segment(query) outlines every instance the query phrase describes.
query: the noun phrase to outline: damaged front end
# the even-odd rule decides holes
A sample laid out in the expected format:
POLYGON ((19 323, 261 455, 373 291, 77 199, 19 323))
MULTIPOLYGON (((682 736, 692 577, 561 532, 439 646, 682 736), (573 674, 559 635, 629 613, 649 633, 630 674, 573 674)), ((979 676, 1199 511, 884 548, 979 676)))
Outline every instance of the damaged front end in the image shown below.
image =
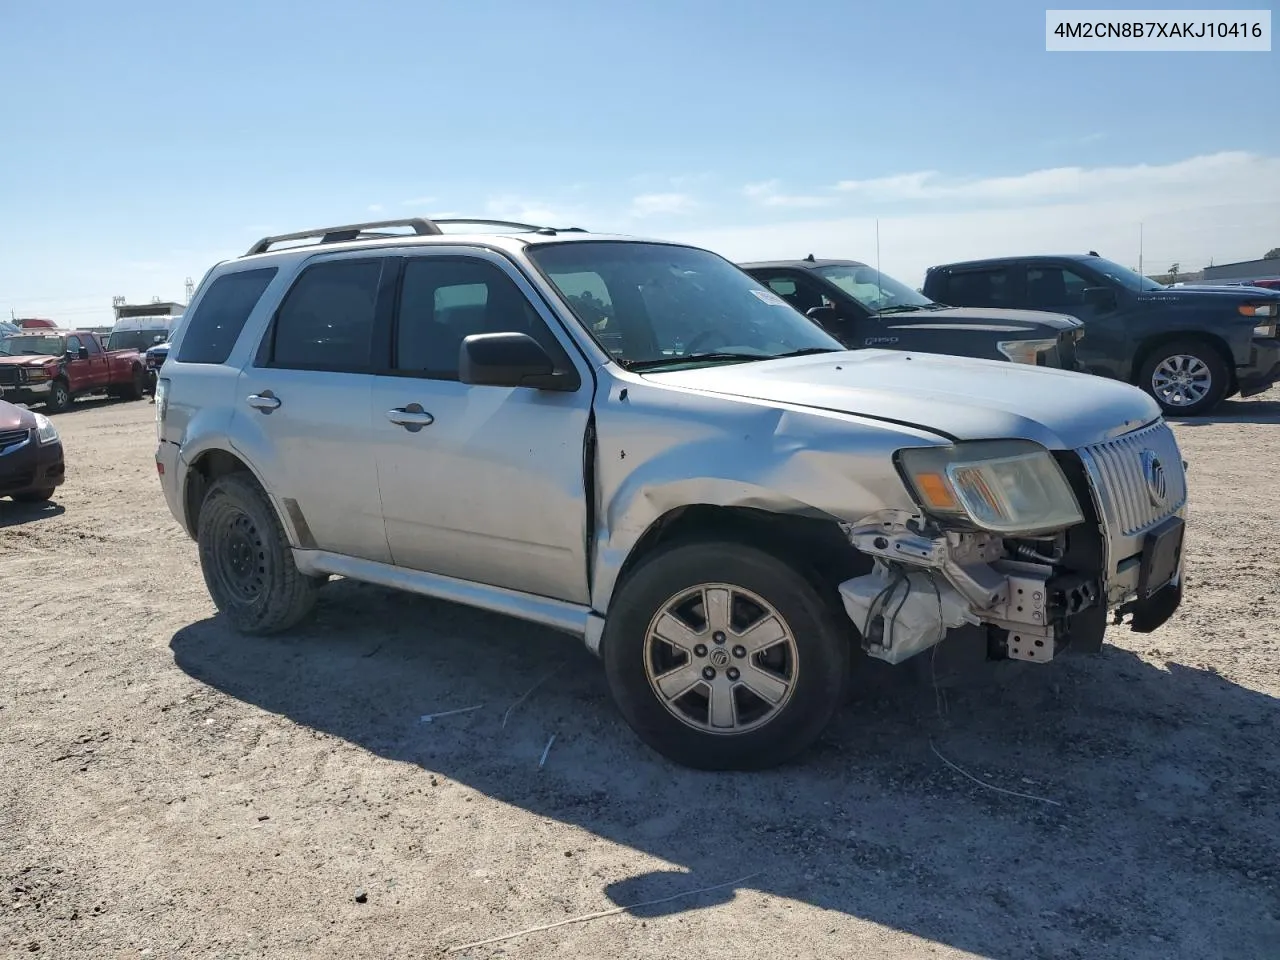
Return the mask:
POLYGON ((845 610, 862 635, 864 647, 870 655, 896 665, 941 642, 952 628, 986 625, 990 648, 1008 658, 1043 662, 1051 659, 1069 634, 1099 643, 1106 620, 1099 581, 1061 568, 1067 552, 1064 533, 1035 545, 1015 545, 1011 556, 1004 538, 988 533, 931 530, 924 518, 896 511, 844 529, 854 547, 875 560, 871 573, 843 582, 839 588, 845 610), (1091 610, 1103 612, 1092 626, 1093 639, 1077 636, 1089 627, 1083 615, 1091 610))
POLYGON ((1127 435, 1073 451, 1052 452, 1022 441, 999 441, 900 451, 899 471, 920 505, 920 511, 888 510, 842 526, 852 546, 874 561, 872 571, 839 584, 843 604, 870 656, 896 665, 940 643, 953 630, 972 628, 986 640, 986 658, 1047 662, 1067 648, 1090 653, 1101 648, 1110 609, 1118 620, 1130 615, 1132 630, 1149 633, 1168 620, 1182 600, 1182 537, 1186 499, 1184 467, 1170 428, 1161 421, 1127 435))

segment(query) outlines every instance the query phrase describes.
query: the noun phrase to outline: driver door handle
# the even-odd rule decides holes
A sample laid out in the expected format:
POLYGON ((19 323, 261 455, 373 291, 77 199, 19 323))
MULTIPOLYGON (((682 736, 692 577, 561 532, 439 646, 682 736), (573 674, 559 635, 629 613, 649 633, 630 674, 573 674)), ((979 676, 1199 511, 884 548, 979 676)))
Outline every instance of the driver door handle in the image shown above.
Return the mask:
POLYGON ((425 426, 431 425, 434 421, 434 416, 423 410, 419 404, 414 403, 402 408, 395 408, 386 412, 387 419, 391 422, 411 430, 419 429, 425 426))
POLYGON ((260 394, 253 394, 247 397, 246 401, 248 405, 264 413, 269 413, 281 406, 281 400, 268 390, 260 394))

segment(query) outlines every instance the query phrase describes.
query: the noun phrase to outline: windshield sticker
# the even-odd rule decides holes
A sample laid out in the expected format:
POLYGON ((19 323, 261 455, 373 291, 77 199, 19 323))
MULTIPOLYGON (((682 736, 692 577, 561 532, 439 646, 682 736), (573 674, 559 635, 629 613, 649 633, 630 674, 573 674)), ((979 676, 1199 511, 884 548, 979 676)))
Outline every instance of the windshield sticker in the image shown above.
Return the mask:
POLYGON ((760 300, 767 304, 777 306, 786 306, 785 301, 776 294, 770 291, 761 289, 752 289, 750 292, 760 300))

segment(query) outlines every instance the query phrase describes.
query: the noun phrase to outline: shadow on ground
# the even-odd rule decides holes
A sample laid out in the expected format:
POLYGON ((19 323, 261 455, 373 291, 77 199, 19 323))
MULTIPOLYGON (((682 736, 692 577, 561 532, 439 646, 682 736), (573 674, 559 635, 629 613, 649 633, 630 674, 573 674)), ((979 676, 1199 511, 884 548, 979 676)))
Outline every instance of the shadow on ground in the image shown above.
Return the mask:
POLYGON ((1238 398, 1221 402, 1210 414, 1201 417, 1177 419, 1170 417, 1171 422, 1187 426, 1206 426, 1219 423, 1280 424, 1280 400, 1260 399, 1247 400, 1238 398))
MULTIPOLYGON (((1280 799, 1277 699, 1232 684, 1216 674, 1173 664, 1162 670, 1114 646, 1095 657, 1059 662, 944 695, 920 687, 850 706, 828 736, 798 764, 759 774, 708 775, 671 766, 641 747, 613 709, 599 664, 573 639, 481 612, 337 580, 324 589, 314 622, 283 639, 240 638, 216 618, 193 624, 171 638, 176 661, 189 675, 234 697, 389 758, 453 779, 507 804, 578 827, 685 869, 631 877, 605 891, 620 906, 756 873, 741 886, 868 920, 976 954, 995 957, 1273 957, 1280 938, 1280 799), (936 750, 983 782, 1044 800, 1005 795, 975 784, 939 761, 936 750), (420 716, 478 704, 484 709, 421 723, 420 716), (508 708, 555 667, 554 674, 501 722, 508 708), (558 737, 541 772, 537 763, 551 734, 558 737)), ((700 909, 734 898, 733 887, 635 912, 647 916, 700 909)))
POLYGON ((65 508, 56 502, 56 493, 55 500, 38 503, 23 503, 0 497, 0 529, 57 517, 65 513, 65 508))

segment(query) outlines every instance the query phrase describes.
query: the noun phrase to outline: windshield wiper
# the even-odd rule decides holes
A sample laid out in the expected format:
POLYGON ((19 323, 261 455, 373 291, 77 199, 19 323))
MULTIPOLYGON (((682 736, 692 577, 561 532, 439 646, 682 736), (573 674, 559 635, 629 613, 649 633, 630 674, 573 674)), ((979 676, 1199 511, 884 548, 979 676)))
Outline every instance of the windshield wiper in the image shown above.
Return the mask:
POLYGON ((840 349, 831 347, 811 347, 765 357, 761 357, 758 359, 776 359, 800 357, 804 356, 837 352, 842 352, 840 349))
POLYGON ((877 315, 883 315, 892 313, 913 312, 923 309, 918 305, 910 305, 902 304, 882 308, 877 311, 877 315))
POLYGON ((769 357, 756 354, 751 354, 728 352, 709 352, 640 360, 628 361, 624 364, 628 370, 641 371, 666 366, 691 362, 731 360, 737 361, 769 359, 769 357))
POLYGON ((811 347, 780 354, 766 354, 731 352, 710 352, 626 362, 625 366, 631 371, 641 371, 690 362, 719 361, 757 361, 796 357, 823 353, 840 352, 838 348, 824 347, 811 347))

